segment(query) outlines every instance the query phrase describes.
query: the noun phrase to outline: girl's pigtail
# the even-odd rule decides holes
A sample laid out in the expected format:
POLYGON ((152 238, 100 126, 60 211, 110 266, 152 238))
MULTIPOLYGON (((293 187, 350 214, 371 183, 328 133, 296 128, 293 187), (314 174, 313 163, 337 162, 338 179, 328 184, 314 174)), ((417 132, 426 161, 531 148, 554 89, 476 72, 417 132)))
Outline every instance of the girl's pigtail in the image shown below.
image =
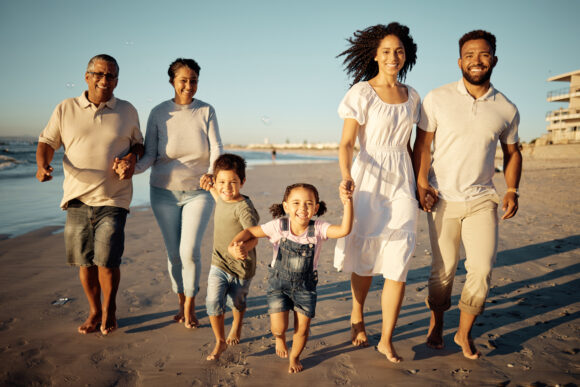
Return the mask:
POLYGON ((282 203, 278 203, 270 206, 269 210, 273 217, 274 218, 278 218, 284 216, 285 214, 284 208, 282 203))
POLYGON ((325 212, 326 214, 327 209, 326 205, 324 201, 321 201, 317 204, 319 204, 319 208, 317 213, 314 215, 318 216, 322 216, 325 212))

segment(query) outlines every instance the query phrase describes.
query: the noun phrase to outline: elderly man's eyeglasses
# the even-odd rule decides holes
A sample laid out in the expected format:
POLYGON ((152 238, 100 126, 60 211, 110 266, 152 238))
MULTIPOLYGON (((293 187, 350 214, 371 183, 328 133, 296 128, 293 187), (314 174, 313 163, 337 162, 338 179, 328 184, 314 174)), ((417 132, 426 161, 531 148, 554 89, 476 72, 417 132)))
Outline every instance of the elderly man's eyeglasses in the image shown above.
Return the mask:
POLYGON ((117 79, 118 76, 111 73, 96 72, 88 71, 88 73, 92 75, 96 80, 100 80, 104 77, 108 81, 112 81, 116 79, 117 79))

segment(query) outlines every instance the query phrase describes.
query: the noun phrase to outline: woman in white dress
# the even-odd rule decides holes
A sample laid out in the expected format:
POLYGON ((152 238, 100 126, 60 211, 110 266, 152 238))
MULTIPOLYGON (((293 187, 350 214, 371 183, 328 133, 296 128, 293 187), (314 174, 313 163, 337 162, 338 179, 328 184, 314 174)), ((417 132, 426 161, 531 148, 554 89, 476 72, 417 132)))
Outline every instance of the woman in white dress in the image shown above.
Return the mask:
POLYGON ((351 273, 351 287, 353 298, 351 318, 352 345, 359 346, 368 346, 363 315, 364 303, 374 275, 381 274, 385 279, 381 300, 382 312, 382 336, 376 348, 392 362, 402 361, 392 345, 392 335, 401 308, 409 263, 415 249, 418 206, 415 197, 415 179, 411 160, 410 135, 420 116, 420 97, 414 89, 400 82, 415 63, 417 47, 409 33, 408 27, 395 23, 387 25, 377 25, 357 32, 348 40, 350 47, 338 56, 345 56, 344 63, 348 74, 354 78, 353 85, 339 105, 338 114, 344 121, 339 151, 339 162, 344 186, 350 186, 353 193, 355 219, 351 234, 337 242, 335 253, 335 265, 337 269, 351 273), (360 151, 353 163, 353 149, 358 136, 360 151))

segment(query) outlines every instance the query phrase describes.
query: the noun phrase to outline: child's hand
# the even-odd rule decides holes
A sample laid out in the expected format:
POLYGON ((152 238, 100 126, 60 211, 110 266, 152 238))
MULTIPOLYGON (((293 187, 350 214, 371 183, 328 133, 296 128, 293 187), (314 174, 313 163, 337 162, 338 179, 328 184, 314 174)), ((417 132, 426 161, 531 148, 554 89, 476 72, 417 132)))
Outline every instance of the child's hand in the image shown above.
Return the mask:
POLYGON ((210 191, 213 187, 214 182, 213 181, 213 175, 209 174, 204 174, 200 179, 200 187, 205 190, 208 191, 210 191))
POLYGON ((352 200, 352 198, 354 190, 354 181, 351 179, 343 179, 340 184, 339 187, 339 194, 340 198, 344 205, 345 204, 346 204, 352 200))
POLYGON ((247 258, 248 254, 247 249, 244 243, 245 242, 233 242, 229 245, 228 249, 229 253, 235 258, 240 260, 244 260, 247 258))

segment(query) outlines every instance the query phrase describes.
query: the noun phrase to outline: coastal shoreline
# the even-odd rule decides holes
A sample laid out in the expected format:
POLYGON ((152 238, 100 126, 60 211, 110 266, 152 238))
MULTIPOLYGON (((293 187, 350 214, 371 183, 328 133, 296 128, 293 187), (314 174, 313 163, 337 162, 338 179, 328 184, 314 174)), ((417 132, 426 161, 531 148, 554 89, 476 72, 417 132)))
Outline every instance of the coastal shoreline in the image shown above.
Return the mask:
MULTIPOLYGON (((149 207, 133 207, 126 226, 126 243, 118 301, 119 329, 107 338, 97 333, 82 336, 75 329, 86 317, 87 305, 78 280, 78 270, 65 266, 63 237, 54 226, 0 241, 0 259, 2 263, 0 299, 0 381, 2 385, 102 385, 139 386, 232 385, 245 386, 315 384, 322 386, 341 385, 549 385, 579 384, 580 374, 578 355, 580 344, 580 302, 576 294, 580 285, 580 210, 576 204, 580 193, 580 157, 546 158, 524 156, 524 172, 520 188, 520 210, 514 219, 500 222, 499 251, 486 310, 473 330, 476 345, 485 356, 477 361, 466 360, 452 340, 459 317, 457 303, 465 272, 462 261, 459 268, 444 331, 446 348, 437 352, 424 345, 430 315, 424 303, 431 255, 425 214, 420 214, 416 251, 411 264, 403 306, 394 336, 394 345, 405 360, 396 366, 374 350, 381 332, 380 299, 383 279, 375 277, 367 299, 365 314, 371 347, 354 349, 349 340, 350 287, 348 274, 336 272, 333 267, 334 241, 327 241, 322 248, 319 267, 318 304, 309 340, 301 359, 306 369, 298 375, 287 375, 288 362, 275 356, 265 298, 267 286, 267 265, 272 255, 268 241, 259 241, 257 271, 251 286, 240 345, 228 348, 217 363, 204 360, 213 347, 214 341, 204 305, 213 233, 212 220, 202 243, 202 279, 196 309, 202 327, 191 331, 172 321, 178 298, 171 292, 162 237, 149 207), (68 299, 63 305, 51 304, 60 299, 68 299)), ((256 166, 250 169, 242 192, 252 199, 264 223, 270 219, 266 208, 281 200, 285 186, 302 180, 316 185, 329 210, 324 219, 337 223, 342 213, 337 188, 341 177, 337 161, 317 164, 256 166)), ((493 180, 501 196, 506 191, 502 175, 498 172, 493 180)), ((231 325, 231 311, 226 314, 226 330, 231 325)), ((293 332, 288 330, 288 343, 293 332)))

